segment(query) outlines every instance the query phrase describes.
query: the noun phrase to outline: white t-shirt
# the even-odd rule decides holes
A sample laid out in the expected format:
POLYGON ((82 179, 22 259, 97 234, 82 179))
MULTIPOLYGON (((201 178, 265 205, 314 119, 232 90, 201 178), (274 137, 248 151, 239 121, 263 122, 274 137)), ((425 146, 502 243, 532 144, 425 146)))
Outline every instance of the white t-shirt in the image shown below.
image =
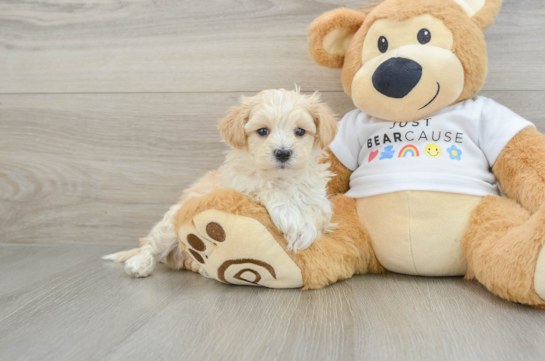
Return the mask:
POLYGON ((505 107, 488 98, 479 96, 443 109, 428 116, 424 119, 410 123, 395 123, 369 116, 358 110, 347 113, 339 123, 339 133, 330 148, 339 160, 349 169, 353 171, 347 196, 357 198, 408 190, 437 191, 482 196, 490 194, 499 195, 499 190, 496 184, 496 179, 491 169, 506 144, 521 130, 534 125, 505 107))

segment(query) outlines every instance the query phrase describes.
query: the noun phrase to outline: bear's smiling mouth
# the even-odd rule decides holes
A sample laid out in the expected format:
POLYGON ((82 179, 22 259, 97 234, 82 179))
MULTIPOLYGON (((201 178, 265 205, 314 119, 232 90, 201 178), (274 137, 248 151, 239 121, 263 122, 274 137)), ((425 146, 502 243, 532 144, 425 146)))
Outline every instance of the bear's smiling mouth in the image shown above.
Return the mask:
POLYGON ((421 110, 425 108, 433 102, 437 97, 440 91, 440 85, 437 81, 438 89, 436 95, 430 100, 432 101, 429 101, 426 105, 419 109, 417 110, 421 110))

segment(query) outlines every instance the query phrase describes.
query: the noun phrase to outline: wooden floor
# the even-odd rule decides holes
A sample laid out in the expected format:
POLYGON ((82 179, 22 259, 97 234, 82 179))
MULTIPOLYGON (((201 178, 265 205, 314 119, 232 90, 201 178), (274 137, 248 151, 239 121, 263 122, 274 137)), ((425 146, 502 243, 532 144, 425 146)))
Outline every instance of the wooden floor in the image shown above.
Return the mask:
MULTIPOLYGON (((322 91, 324 99, 341 115, 355 107, 342 90, 339 71, 317 67, 307 55, 306 30, 311 21, 323 12, 341 6, 359 8, 365 0, 225 0, 219 1, 185 0, 82 0, 60 1, 0 1, 0 360, 168 360, 172 359, 331 360, 369 359, 374 360, 545 360, 545 313, 502 301, 477 284, 456 278, 436 279, 394 275, 357 277, 320 291, 272 290, 226 286, 187 272, 173 272, 161 267, 150 279, 134 280, 125 275, 121 265, 101 262, 100 255, 135 245, 192 180, 222 163, 224 147, 213 125, 240 96, 269 88, 292 88, 295 82, 306 92, 322 91)), ((482 94, 494 99, 536 123, 545 132, 545 2, 541 0, 504 0, 504 8, 495 25, 486 32, 490 62, 489 76, 482 94)))
POLYGON ((545 313, 500 300, 475 282, 464 282, 457 278, 440 279, 394 275, 358 276, 320 291, 278 290, 225 285, 189 272, 174 272, 161 267, 148 279, 133 279, 124 274, 122 265, 100 262, 99 255, 119 249, 111 246, 67 245, 13 245, 0 245, 0 360, 233 360, 543 360, 545 356, 545 313))

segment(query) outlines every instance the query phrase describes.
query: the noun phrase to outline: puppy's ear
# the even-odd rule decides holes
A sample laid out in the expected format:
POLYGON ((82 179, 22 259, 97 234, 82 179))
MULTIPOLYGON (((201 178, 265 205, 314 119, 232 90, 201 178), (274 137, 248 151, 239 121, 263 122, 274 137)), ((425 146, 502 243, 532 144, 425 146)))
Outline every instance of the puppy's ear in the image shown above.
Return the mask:
POLYGON ((224 118, 219 121, 218 128, 227 145, 231 146, 238 149, 244 149, 247 145, 247 138, 244 127, 247 121, 247 117, 249 113, 244 111, 243 107, 232 107, 224 118))
POLYGON ((480 26, 483 31, 490 26, 494 24, 495 20, 499 13, 502 4, 502 0, 452 0, 455 2, 462 7, 462 8, 471 19, 480 26))
POLYGON ((313 95, 316 101, 311 111, 317 129, 316 136, 316 140, 321 148, 325 148, 331 144, 335 138, 338 130, 337 118, 329 106, 321 102, 319 96, 316 94, 313 95))
POLYGON ((319 65, 331 68, 342 68, 346 51, 352 39, 365 20, 365 15, 361 12, 344 8, 340 8, 335 10, 328 12, 317 18, 309 27, 308 42, 310 55, 319 65))

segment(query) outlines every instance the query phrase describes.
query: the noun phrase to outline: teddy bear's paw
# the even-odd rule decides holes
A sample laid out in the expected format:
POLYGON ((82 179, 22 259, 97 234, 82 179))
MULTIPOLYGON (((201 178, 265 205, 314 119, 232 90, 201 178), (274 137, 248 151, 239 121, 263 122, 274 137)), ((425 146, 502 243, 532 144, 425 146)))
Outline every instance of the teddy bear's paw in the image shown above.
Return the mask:
POLYGON ((295 288, 302 287, 303 283, 301 271, 266 228, 258 221, 249 217, 240 216, 212 209, 200 213, 195 216, 192 223, 182 226, 178 232, 179 240, 185 244, 187 255, 200 265, 199 273, 224 283, 241 285, 262 286, 272 288, 295 288))

